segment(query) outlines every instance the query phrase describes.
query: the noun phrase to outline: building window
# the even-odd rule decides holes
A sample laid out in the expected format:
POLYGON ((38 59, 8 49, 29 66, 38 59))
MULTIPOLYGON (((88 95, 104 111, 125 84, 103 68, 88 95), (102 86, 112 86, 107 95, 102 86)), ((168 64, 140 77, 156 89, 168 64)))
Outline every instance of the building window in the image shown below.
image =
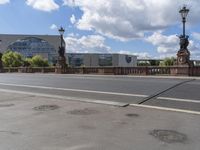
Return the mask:
POLYGON ((99 57, 99 66, 112 66, 112 54, 100 54, 99 57))
POLYGON ((34 53, 39 53, 37 54, 44 53, 44 52, 48 54, 49 55, 44 55, 46 56, 45 59, 46 59, 50 62, 52 61, 52 57, 57 55, 57 52, 55 48, 50 44, 46 41, 45 40, 34 37, 29 37, 27 38, 18 40, 12 43, 8 46, 8 50, 9 49, 13 51, 19 52, 26 57, 34 56, 34 53))

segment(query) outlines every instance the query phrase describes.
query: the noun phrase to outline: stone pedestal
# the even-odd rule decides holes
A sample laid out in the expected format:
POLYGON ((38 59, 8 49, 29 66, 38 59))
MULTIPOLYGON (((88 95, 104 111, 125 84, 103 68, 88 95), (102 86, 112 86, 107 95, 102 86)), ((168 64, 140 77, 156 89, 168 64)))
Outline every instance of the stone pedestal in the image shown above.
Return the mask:
POLYGON ((56 66, 55 71, 55 73, 61 74, 64 73, 64 69, 58 66, 56 66))
POLYGON ((190 58, 190 52, 186 49, 184 50, 179 50, 177 54, 177 65, 180 66, 190 66, 191 65, 190 58))
POLYGON ((63 57, 59 56, 58 58, 58 62, 57 66, 61 67, 62 68, 66 67, 66 59, 63 55, 63 57))
POLYGON ((67 66, 66 62, 66 58, 64 57, 59 56, 58 58, 58 62, 56 68, 55 69, 55 73, 59 73, 60 74, 65 73, 66 68, 67 66))
POLYGON ((171 75, 178 76, 189 76, 190 74, 190 69, 189 65, 180 65, 176 66, 172 66, 174 67, 170 69, 171 72, 170 73, 171 75))

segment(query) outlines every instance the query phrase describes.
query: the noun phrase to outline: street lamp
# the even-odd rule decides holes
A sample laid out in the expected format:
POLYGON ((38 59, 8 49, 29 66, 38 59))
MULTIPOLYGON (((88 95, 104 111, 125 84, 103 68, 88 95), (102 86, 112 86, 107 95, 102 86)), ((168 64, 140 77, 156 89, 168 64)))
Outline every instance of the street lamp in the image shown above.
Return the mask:
POLYGON ((65 42, 63 38, 64 33, 65 31, 63 27, 59 27, 61 28, 58 30, 60 34, 61 46, 60 44, 58 52, 59 56, 58 57, 58 61, 57 65, 62 68, 62 69, 66 67, 66 63, 65 52, 65 42))
POLYGON ((58 30, 60 34, 61 38, 61 47, 63 47, 63 36, 65 31, 62 26, 61 26, 59 30, 58 30))
POLYGON ((182 6, 184 7, 178 12, 181 14, 183 25, 183 35, 185 38, 185 28, 186 18, 189 12, 189 9, 186 8, 186 6, 182 6))
POLYGON ((180 41, 179 45, 180 43, 180 49, 177 54, 177 65, 187 65, 187 66, 191 65, 190 58, 190 53, 187 47, 188 47, 189 43, 189 39, 188 41, 189 36, 185 34, 185 30, 186 18, 189 12, 189 9, 186 8, 186 6, 183 6, 181 10, 178 12, 181 14, 183 26, 183 34, 179 36, 180 41))

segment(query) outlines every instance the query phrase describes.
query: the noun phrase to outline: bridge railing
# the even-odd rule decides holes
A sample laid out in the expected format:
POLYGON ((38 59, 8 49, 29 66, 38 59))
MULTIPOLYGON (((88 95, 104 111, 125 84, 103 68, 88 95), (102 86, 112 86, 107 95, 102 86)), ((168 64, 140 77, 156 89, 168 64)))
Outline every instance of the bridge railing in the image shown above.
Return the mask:
POLYGON ((11 72, 28 73, 56 73, 75 74, 96 74, 115 75, 176 75, 195 76, 200 76, 200 66, 198 67, 179 67, 175 66, 167 67, 159 67, 149 66, 147 67, 73 67, 75 68, 70 67, 66 68, 52 67, 18 67, 6 68, 0 69, 0 72, 8 72, 13 73, 11 72))

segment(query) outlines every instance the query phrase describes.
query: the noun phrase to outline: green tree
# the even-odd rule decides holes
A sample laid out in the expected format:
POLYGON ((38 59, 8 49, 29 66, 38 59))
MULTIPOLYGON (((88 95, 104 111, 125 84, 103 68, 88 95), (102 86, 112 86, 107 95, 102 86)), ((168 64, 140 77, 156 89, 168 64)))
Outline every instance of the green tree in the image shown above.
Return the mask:
POLYGON ((23 56, 19 53, 11 51, 8 51, 4 53, 2 57, 3 66, 8 67, 19 67, 23 65, 23 56))
POLYGON ((149 61, 138 61, 137 64, 137 66, 150 66, 150 65, 149 61))
POLYGON ((30 59, 26 59, 28 63, 31 63, 29 64, 33 67, 45 67, 49 66, 48 61, 42 58, 42 56, 38 55, 36 55, 30 59))
POLYGON ((174 57, 169 58, 169 57, 165 58, 160 64, 160 66, 173 66, 176 60, 174 57))
POLYGON ((150 66, 159 66, 160 62, 160 60, 149 60, 150 66))

